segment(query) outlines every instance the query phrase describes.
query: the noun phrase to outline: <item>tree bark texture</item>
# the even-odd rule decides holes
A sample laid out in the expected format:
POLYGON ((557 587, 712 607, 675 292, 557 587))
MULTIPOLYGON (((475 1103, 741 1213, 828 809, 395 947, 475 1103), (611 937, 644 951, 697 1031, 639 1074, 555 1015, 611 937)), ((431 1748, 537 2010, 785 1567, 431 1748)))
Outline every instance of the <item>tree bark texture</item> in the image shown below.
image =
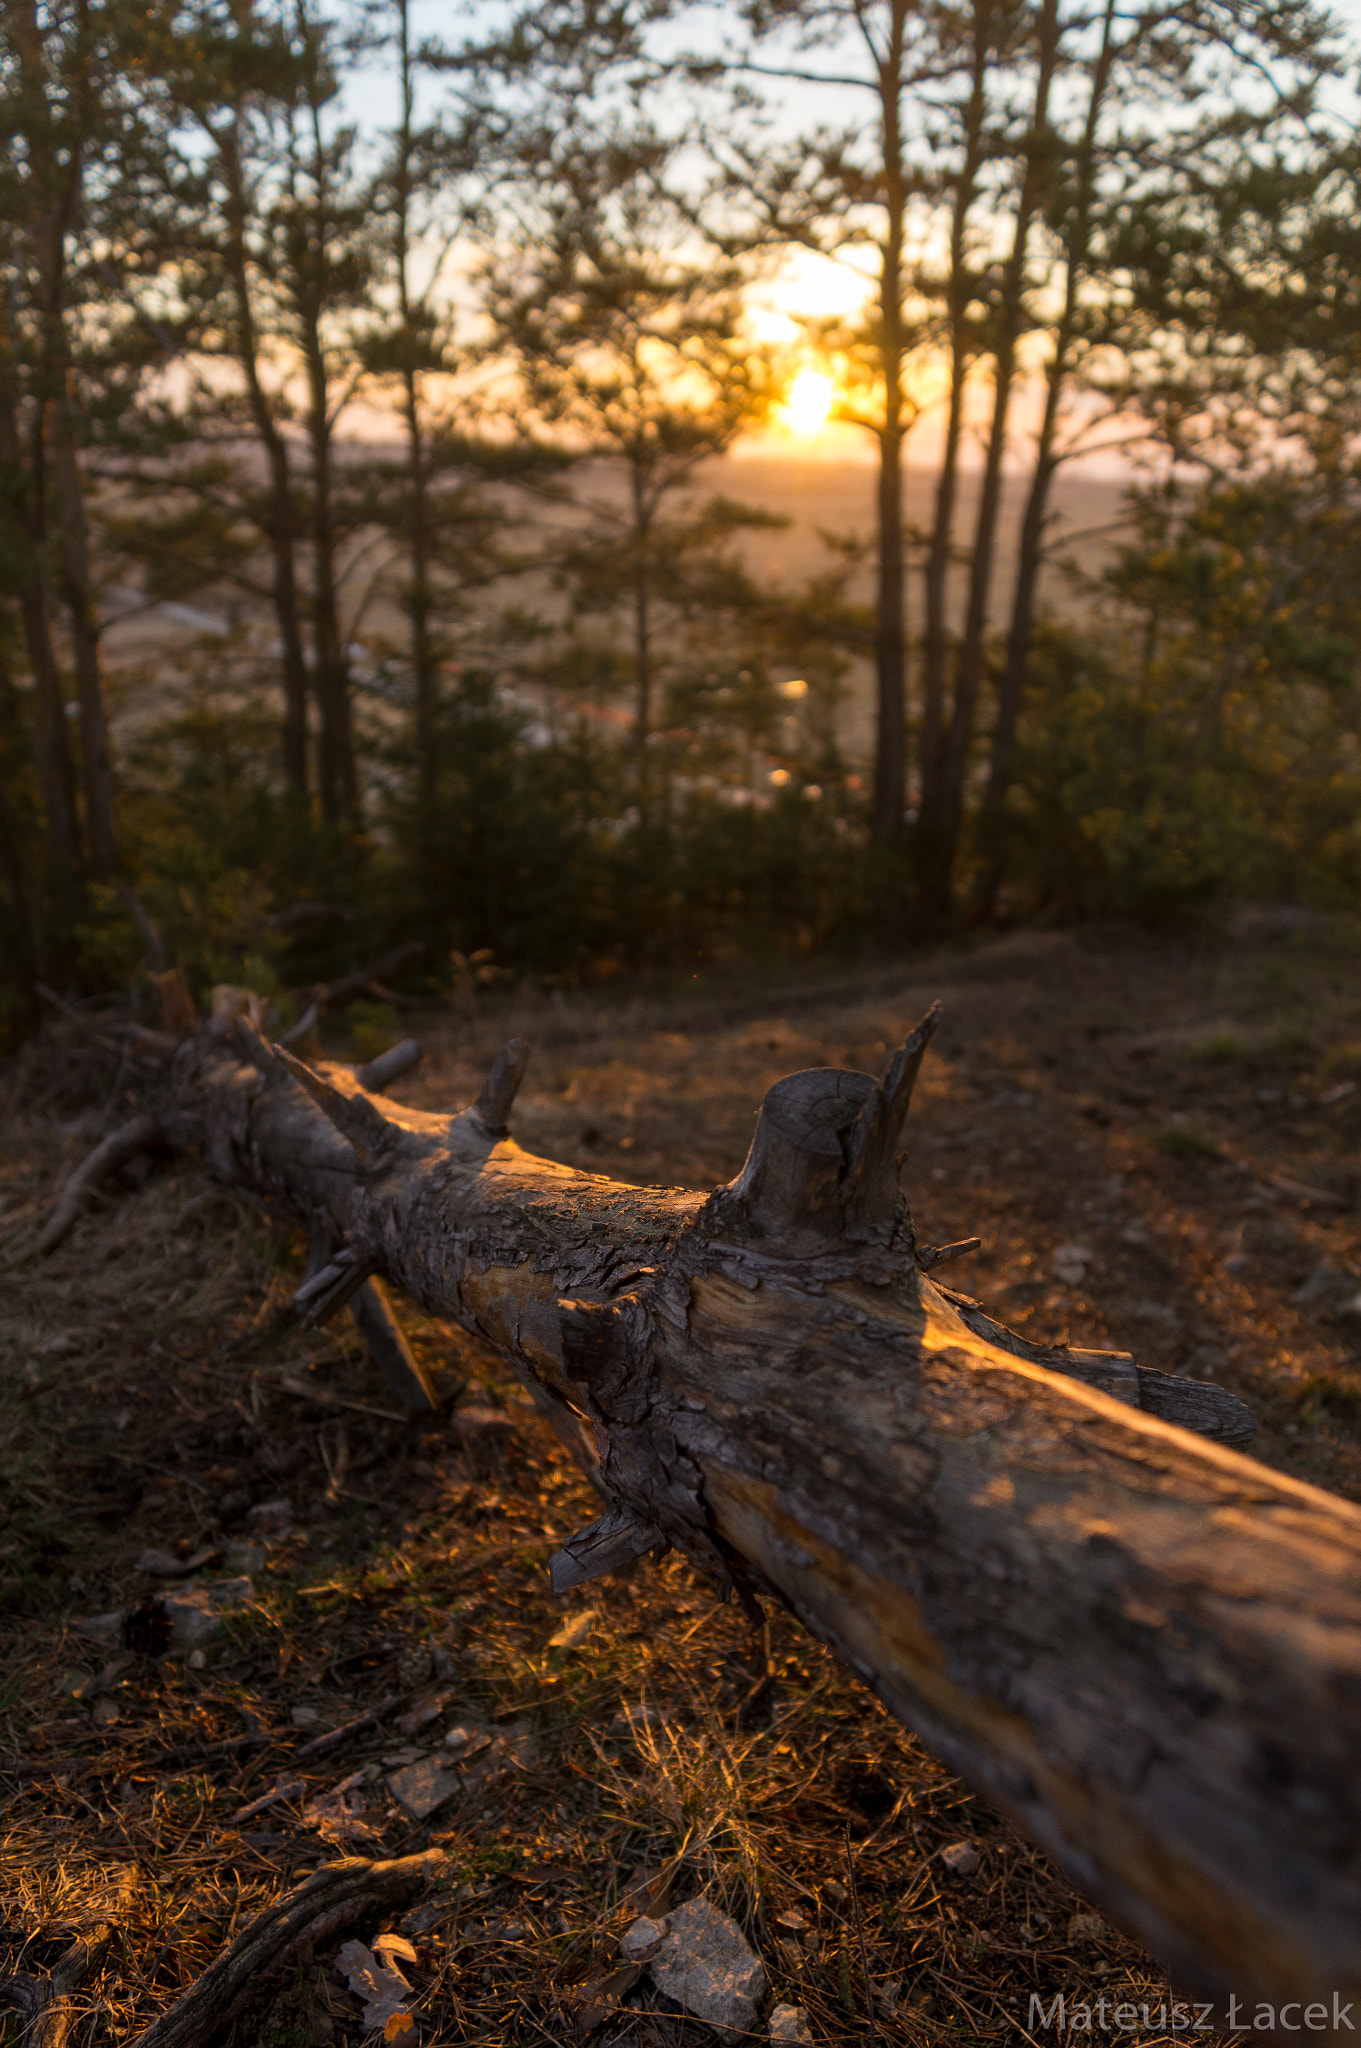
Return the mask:
POLYGON ((527 1154, 505 1132, 527 1049, 511 1041, 473 1106, 454 1116, 417 1112, 366 1091, 347 1068, 309 1069, 243 1022, 201 1031, 178 1051, 153 1111, 163 1140, 198 1149, 220 1176, 283 1197, 341 1247, 307 1286, 311 1314, 339 1309, 374 1272, 489 1340, 564 1414, 593 1428, 612 1509, 554 1560, 555 1582, 571 1587, 667 1541, 756 1615, 761 1599, 779 1599, 858 1673, 897 1717, 1059 1859, 1077 1886, 1159 1955, 1189 1992, 1273 2001, 1361 1995, 1361 1510, 1235 1453, 1252 1420, 1226 1391, 1138 1369, 1125 1355, 1037 1350, 929 1276, 899 1184, 908 1101, 934 1012, 879 1077, 830 1069, 791 1075, 767 1094, 743 1173, 713 1194, 627 1186, 527 1154))

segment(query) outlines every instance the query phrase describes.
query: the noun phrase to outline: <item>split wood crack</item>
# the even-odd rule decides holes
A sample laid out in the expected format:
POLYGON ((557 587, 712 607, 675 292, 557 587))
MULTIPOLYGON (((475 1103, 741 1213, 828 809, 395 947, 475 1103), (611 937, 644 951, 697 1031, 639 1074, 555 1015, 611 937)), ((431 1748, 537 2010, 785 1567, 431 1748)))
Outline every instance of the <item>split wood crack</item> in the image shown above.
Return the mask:
POLYGON ((1246 2000, 1361 1999, 1361 1511, 1240 1455, 1252 1418, 1227 1390, 1140 1368, 1124 1354, 1033 1347, 930 1275, 958 1246, 919 1250, 900 1179, 911 1090, 937 1018, 932 1010, 878 1077, 828 1068, 793 1074, 767 1092, 742 1173, 714 1193, 632 1186, 530 1155, 506 1134, 528 1049, 507 1044, 473 1105, 454 1115, 408 1110, 380 1092, 417 1048, 359 1074, 336 1064, 306 1065, 241 1014, 204 1027, 178 1045, 138 1108, 159 1143, 197 1151, 220 1179, 287 1201, 310 1225, 314 1256, 299 1302, 314 1317, 367 1297, 401 1344, 384 1283, 494 1343, 574 1444, 591 1443, 609 1508, 553 1558, 553 1585, 565 1590, 668 1544, 753 1614, 778 1599, 846 1661, 899 1719, 1058 1858, 1077 1887, 1155 1952, 1189 1993, 1246 2000))

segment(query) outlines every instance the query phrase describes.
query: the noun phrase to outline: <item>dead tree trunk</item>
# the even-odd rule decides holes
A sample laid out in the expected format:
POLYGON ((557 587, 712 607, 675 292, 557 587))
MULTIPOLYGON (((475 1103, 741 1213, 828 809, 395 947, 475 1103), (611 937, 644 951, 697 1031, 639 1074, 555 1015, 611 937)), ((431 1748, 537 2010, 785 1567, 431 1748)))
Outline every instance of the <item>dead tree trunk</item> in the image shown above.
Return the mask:
POLYGON ((197 1148, 223 1178, 283 1196, 342 1247, 307 1287, 313 1313, 339 1308, 375 1273, 488 1338, 559 1407, 593 1426, 614 1508, 554 1560, 558 1584, 576 1583, 667 1541, 748 1606, 777 1597, 850 1664, 896 1715, 1058 1857, 1078 1886, 1160 1955, 1189 1991, 1254 2000, 1361 1998, 1361 1510, 1223 1448, 1251 1430, 1246 1410, 1223 1391, 1141 1371, 1121 1355, 1034 1350, 927 1276, 898 1180, 909 1097, 934 1016, 900 1050, 881 1079, 829 1069, 791 1075, 767 1094, 743 1173, 713 1195, 626 1186, 526 1154, 505 1133, 526 1052, 512 1041, 472 1107, 453 1117, 412 1111, 365 1091, 347 1069, 310 1070, 243 1023, 202 1032, 179 1048, 153 1113, 163 1140, 197 1148))

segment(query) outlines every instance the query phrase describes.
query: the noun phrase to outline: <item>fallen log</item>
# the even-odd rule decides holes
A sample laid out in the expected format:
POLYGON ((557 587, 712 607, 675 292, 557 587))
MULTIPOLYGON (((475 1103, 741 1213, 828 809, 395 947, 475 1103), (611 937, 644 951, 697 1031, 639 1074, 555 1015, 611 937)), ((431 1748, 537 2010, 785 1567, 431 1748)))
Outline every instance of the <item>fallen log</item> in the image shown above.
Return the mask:
POLYGON ((1124 1355, 1034 1348, 922 1271, 900 1178, 908 1100, 935 1016, 911 1035, 880 1078, 829 1069, 791 1075, 767 1093, 742 1174, 715 1193, 632 1187, 527 1154, 504 1134, 526 1051, 508 1045, 474 1105, 455 1115, 413 1111, 364 1089, 347 1068, 308 1068, 241 1019, 182 1044, 149 1111, 168 1144, 196 1148, 221 1177, 285 1198, 339 1247, 314 1283, 314 1302, 338 1308, 373 1273, 490 1340, 572 1427, 590 1424, 612 1507, 553 1561, 558 1584, 576 1584, 667 1543, 753 1612, 778 1598, 848 1663, 900 1719, 1059 1859, 1076 1885, 1164 1960, 1179 1984, 1202 1998, 1361 2002, 1361 1510, 1236 1454, 1251 1419, 1226 1391, 1141 1371, 1124 1355))

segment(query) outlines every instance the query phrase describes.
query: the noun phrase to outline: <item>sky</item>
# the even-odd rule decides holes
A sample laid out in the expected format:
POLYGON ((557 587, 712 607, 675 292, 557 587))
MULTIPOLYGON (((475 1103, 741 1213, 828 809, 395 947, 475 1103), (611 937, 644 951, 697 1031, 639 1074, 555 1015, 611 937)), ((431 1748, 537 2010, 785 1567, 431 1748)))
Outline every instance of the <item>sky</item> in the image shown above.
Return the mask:
MULTIPOLYGON (((755 287, 752 294, 752 327, 757 339, 797 351, 801 345, 800 316, 852 314, 863 301, 870 284, 864 270, 799 251, 791 253, 779 274, 755 287)), ((833 420, 817 429, 780 422, 750 438, 735 451, 764 457, 786 453, 808 460, 871 465, 877 457, 873 437, 863 429, 833 420)), ((361 127, 375 129, 391 119, 396 110, 391 77, 385 65, 369 63, 353 78, 347 94, 361 127)), ((474 0, 467 11, 444 0, 413 0, 415 35, 437 36, 456 43, 488 1, 474 0)), ((791 117, 804 126, 815 109, 834 122, 844 120, 861 97, 849 92, 815 99, 806 88, 787 87, 791 117)), ((932 404, 932 391, 919 383, 913 395, 924 401, 922 416, 910 439, 909 461, 933 467, 939 434, 938 407, 932 404)), ((1331 13, 1361 53, 1361 0, 1332 0, 1331 13)), ((1127 461, 1118 448, 1106 448, 1082 463, 1093 477, 1125 474, 1127 461)), ((1037 414, 1037 392, 1021 389, 1016 409, 1017 443, 1023 443, 1030 419, 1037 414)), ((722 7, 696 8, 701 18, 722 22, 722 7)), ((810 369, 817 360, 809 351, 810 369)))

